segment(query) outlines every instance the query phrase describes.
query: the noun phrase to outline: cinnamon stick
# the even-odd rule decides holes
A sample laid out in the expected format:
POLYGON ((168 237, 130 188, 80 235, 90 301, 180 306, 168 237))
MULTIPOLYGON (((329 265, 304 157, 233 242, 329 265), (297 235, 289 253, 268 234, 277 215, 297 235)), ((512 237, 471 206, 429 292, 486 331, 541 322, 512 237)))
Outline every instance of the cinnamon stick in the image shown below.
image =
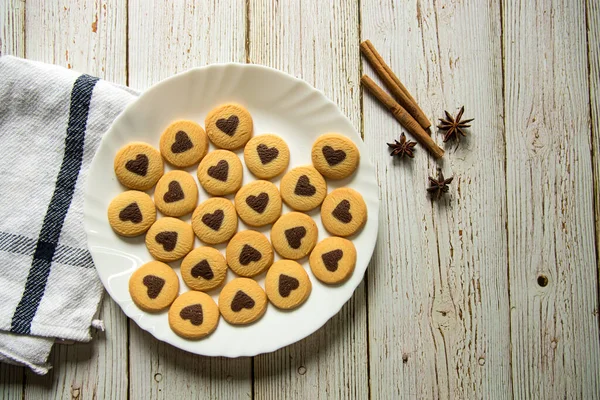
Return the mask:
POLYGON ((360 45, 360 49, 386 86, 396 98, 401 106, 407 110, 420 125, 423 129, 427 129, 432 125, 415 100, 404 86, 396 75, 385 62, 369 40, 365 40, 360 45))
POLYGON ((444 154, 444 150, 438 146, 416 120, 397 102, 371 79, 367 75, 363 75, 360 82, 385 106, 407 131, 411 133, 419 142, 437 158, 441 158, 444 154))

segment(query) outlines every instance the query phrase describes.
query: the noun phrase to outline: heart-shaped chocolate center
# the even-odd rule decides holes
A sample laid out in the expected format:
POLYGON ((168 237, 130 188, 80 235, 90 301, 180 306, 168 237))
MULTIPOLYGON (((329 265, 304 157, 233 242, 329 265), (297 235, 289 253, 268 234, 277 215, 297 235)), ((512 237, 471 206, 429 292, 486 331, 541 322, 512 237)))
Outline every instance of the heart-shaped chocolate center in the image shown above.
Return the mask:
POLYGON ((301 241, 306 235, 307 232, 304 226, 299 226, 285 230, 285 235, 288 243, 291 248, 296 249, 300 248, 301 244, 301 241))
POLYGON ((184 307, 180 312, 180 317, 184 320, 189 320, 193 325, 198 326, 203 323, 203 310, 201 304, 195 304, 184 307))
POLYGON ((143 218, 141 211, 137 203, 133 202, 120 211, 119 215, 119 219, 124 222, 129 221, 136 224, 142 222, 143 218))
POLYGON ((340 163, 345 160, 346 157, 346 153, 342 150, 335 150, 330 146, 325 146, 322 148, 322 152, 327 162, 330 166, 334 166, 340 163))
POLYGON ((242 249, 239 256, 239 261, 241 265, 245 266, 253 262, 257 262, 262 258, 262 254, 257 250, 251 246, 247 244, 245 244, 242 249))
POLYGON ((166 231, 158 233, 155 237, 156 242, 162 245, 164 250, 168 252, 173 251, 176 246, 178 237, 178 233, 174 231, 166 231))
POLYGON ((267 164, 278 157, 279 151, 276 147, 271 147, 270 149, 267 145, 263 144, 259 144, 256 149, 260 160, 263 165, 267 164))
POLYGON ((339 260, 343 257, 343 252, 340 248, 326 253, 323 253, 321 257, 325 266, 327 270, 331 272, 335 272, 338 268, 338 264, 339 260))
POLYGON ((178 181, 171 181, 169 184, 169 188, 167 192, 163 195, 163 198, 166 203, 170 203, 185 199, 185 196, 181 186, 178 181))
POLYGON ((298 179, 294 192, 295 194, 301 196, 313 196, 316 192, 316 187, 310 184, 310 181, 308 176, 307 175, 303 175, 298 179))
POLYGON ((183 131, 178 131, 175 136, 175 140, 171 147, 171 151, 176 154, 182 153, 192 148, 193 148, 193 144, 189 137, 187 133, 183 131))
POLYGON ((238 312, 245 308, 246 309, 252 309, 255 305, 254 300, 244 292, 240 290, 238 290, 231 303, 231 308, 233 312, 238 312))
POLYGON ((296 278, 283 274, 279 275, 279 292, 282 297, 288 297, 291 292, 299 287, 299 282, 296 278))
POLYGON ((143 279, 143 283, 147 288, 147 296, 151 299, 157 298, 161 291, 165 283, 164 279, 154 275, 146 275, 143 279))
POLYGON ((217 232, 220 228, 224 219, 224 214, 223 210, 219 209, 211 213, 207 213, 202 216, 202 221, 205 225, 217 232))
POLYGON ((266 192, 262 192, 257 196, 251 195, 246 198, 246 202, 248 206, 258 213, 263 213, 267 206, 269 202, 269 196, 266 192))
POLYGON ((135 160, 130 160, 126 162, 125 168, 129 171, 135 174, 142 176, 146 176, 148 168, 149 162, 148 157, 144 154, 138 154, 135 160))
POLYGON ((228 178, 229 165, 226 160, 221 160, 214 166, 209 167, 207 172, 209 176, 213 178, 221 181, 226 182, 228 178))
POLYGON ((211 280, 214 278, 214 274, 207 260, 203 260, 198 263, 191 269, 191 273, 192 277, 196 278, 201 277, 206 280, 211 280))
POLYGON ((332 212, 332 215, 337 219, 343 223, 348 223, 352 221, 352 216, 349 211, 350 209, 350 202, 347 200, 342 200, 336 207, 332 212))
POLYGON ((227 119, 221 119, 217 120, 216 125, 219 129, 229 136, 233 136, 237 128, 239 123, 239 119, 236 115, 232 115, 227 119))

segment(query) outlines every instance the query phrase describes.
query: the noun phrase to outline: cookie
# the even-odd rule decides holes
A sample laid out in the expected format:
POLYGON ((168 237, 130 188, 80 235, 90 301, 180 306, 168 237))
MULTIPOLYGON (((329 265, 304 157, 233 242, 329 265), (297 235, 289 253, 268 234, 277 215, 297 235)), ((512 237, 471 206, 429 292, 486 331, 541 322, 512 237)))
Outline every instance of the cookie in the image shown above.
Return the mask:
POLYGON ((254 137, 246 144, 244 150, 244 157, 245 163, 251 173, 260 179, 270 179, 282 173, 288 167, 290 155, 289 149, 286 143, 278 136, 270 134, 266 134, 254 137))
POLYGON ((160 151, 165 160, 177 167, 188 167, 197 163, 206 155, 208 148, 208 138, 203 128, 195 122, 186 120, 180 120, 174 122, 168 126, 162 134, 160 140, 160 151))
POLYGON ((227 266, 224 256, 217 250, 210 247, 199 247, 190 252, 182 261, 180 271, 183 279, 187 286, 194 290, 205 291, 211 290, 221 285, 225 280, 227 273, 227 266))
POLYGON ((291 260, 281 260, 274 263, 269 270, 266 276, 265 285, 265 290, 268 298, 272 304, 281 309, 292 309, 297 307, 306 301, 311 292, 312 286, 308 275, 302 266, 296 262, 291 260))
POLYGON ((329 237, 316 245, 309 258, 309 264, 314 275, 321 281, 328 284, 335 284, 343 282, 351 276, 354 270, 357 256, 355 247, 350 240, 338 237, 329 237))
POLYGON ((133 273, 129 280, 129 291, 133 301, 140 308, 149 312, 154 312, 162 310, 166 308, 174 301, 178 294, 179 290, 179 280, 177 275, 170 266, 158 261, 152 261, 143 265, 133 273))
POLYGON ((164 217, 156 221, 150 228, 145 239, 146 245, 151 255, 159 261, 169 262, 177 260, 183 257, 192 250, 194 242, 194 233, 190 225, 178 219, 169 217, 164 217))
POLYGON ((360 230, 364 225, 367 219, 367 207, 361 195, 353 189, 347 188, 338 188, 331 192, 325 199, 321 208, 321 219, 323 224, 327 231, 333 235, 346 237, 354 234, 360 230))
POLYGON ((149 195, 143 192, 133 190, 122 193, 113 199, 109 205, 108 210, 108 220, 112 228, 117 234, 128 237, 132 237, 140 235, 147 231, 156 219, 156 208, 149 195))
POLYGON ((164 167, 162 158, 157 150, 148 144, 140 142, 135 142, 127 145, 119 150, 114 160, 114 168, 116 176, 120 183, 129 188, 144 191, 153 187, 162 176, 164 171, 164 167))
POLYGON ((229 150, 235 150, 244 146, 253 135, 253 122, 250 113, 242 106, 235 104, 224 104, 210 111, 205 120, 206 133, 215 146, 229 150))
POLYGON ((220 315, 218 306, 212 298, 205 293, 194 291, 189 291, 179 296, 173 303, 169 309, 168 318, 169 324, 172 330, 178 335, 187 339, 200 339, 209 335, 215 330, 218 324, 220 315))
POLYGON ((273 226, 271 232, 271 241, 278 254, 283 258, 295 260, 304 257, 309 254, 316 244, 318 237, 318 230, 316 224, 308 215, 297 212, 291 212, 280 217, 273 226))
POLYGON ((203 188, 210 194, 216 196, 221 196, 234 193, 241 187, 243 175, 243 171, 241 162, 235 153, 225 150, 215 150, 207 155, 200 163, 197 172, 198 179, 203 188))
POLYGON ((253 277, 263 272, 272 265, 274 256, 271 244, 267 238, 262 234, 258 232, 250 230, 238 232, 228 244, 226 250, 226 257, 227 263, 233 272, 241 276, 248 277, 253 277))
POLYGON ((191 175, 184 171, 176 171, 167 172, 157 183, 154 194, 154 200, 159 211, 168 216, 179 217, 189 213, 193 211, 197 204, 198 198, 198 189, 196 183, 191 175))
POLYGON ((205 243, 210 244, 216 244, 228 241, 235 233, 238 227, 238 221, 235 208, 230 200, 223 198, 210 198, 199 205, 194 212, 192 216, 192 225, 194 232, 199 239, 205 243))
POLYGON ((226 321, 235 325, 242 325, 251 323, 262 317, 266 310, 267 306, 267 296, 263 290, 256 281, 246 278, 236 278, 225 285, 219 296, 219 310, 226 321))
POLYGON ((312 166, 301 166, 293 169, 286 173, 282 179, 280 185, 282 198, 287 205, 296 210, 303 211, 309 211, 319 206, 323 201, 327 193, 327 185, 325 180, 319 172, 312 166))
POLYGON ((356 169, 360 160, 360 154, 356 145, 350 138, 336 133, 329 133, 320 136, 313 145, 312 150, 312 161, 315 168, 324 176, 331 179, 342 179, 351 175, 356 169))
POLYGON ((251 226, 258 227, 270 224, 277 220, 281 214, 282 204, 279 191, 275 185, 269 181, 259 180, 250 183, 242 187, 237 193, 235 197, 235 204, 236 210, 241 219, 247 224, 251 226))

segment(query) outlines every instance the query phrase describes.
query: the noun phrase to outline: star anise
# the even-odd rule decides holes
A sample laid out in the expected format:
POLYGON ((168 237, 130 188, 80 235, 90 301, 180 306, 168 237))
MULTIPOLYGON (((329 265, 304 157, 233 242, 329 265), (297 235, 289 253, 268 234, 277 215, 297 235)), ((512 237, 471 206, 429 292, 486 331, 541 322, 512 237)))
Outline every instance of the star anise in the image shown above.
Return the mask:
POLYGON ((452 181, 453 177, 445 179, 442 173, 441 168, 438 168, 438 178, 436 179, 432 177, 428 178, 430 185, 427 190, 436 200, 440 198, 443 194, 449 191, 449 185, 452 181))
POLYGON ((440 125, 438 125, 438 128, 446 131, 443 141, 446 142, 453 137, 455 137, 459 143, 460 141, 460 135, 465 136, 467 135, 463 130, 464 128, 468 128, 472 125, 467 124, 475 119, 470 119, 462 121, 461 120, 464 110, 464 105, 460 110, 454 119, 446 110, 445 112, 447 119, 440 119, 440 125))
POLYGON ((411 158, 414 158, 413 149, 417 142, 407 140, 405 134, 401 133, 400 141, 394 139, 395 143, 387 143, 390 148, 393 149, 390 155, 394 156, 398 155, 401 159, 405 155, 411 158))

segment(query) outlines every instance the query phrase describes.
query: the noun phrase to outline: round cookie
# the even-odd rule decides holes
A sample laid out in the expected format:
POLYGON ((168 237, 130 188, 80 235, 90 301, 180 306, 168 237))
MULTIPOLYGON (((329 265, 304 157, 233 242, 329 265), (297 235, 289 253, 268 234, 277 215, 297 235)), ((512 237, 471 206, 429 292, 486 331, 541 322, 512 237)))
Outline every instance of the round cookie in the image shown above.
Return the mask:
POLYGON ((205 120, 206 133, 215 146, 230 150, 235 150, 244 146, 253 135, 253 122, 250 113, 243 107, 239 105, 230 103, 222 105, 210 111, 205 120))
POLYGON ((218 324, 220 315, 218 306, 212 298, 205 293, 194 291, 189 291, 179 296, 173 303, 169 309, 168 318, 169 324, 172 330, 179 336, 189 339, 199 339, 209 335, 215 330, 218 324))
POLYGON ((168 126, 162 134, 160 140, 160 151, 165 160, 177 167, 188 167, 199 162, 206 154, 208 149, 208 138, 203 128, 195 122, 187 120, 180 120, 172 123, 168 126))
POLYGON ((177 260, 183 257, 192 250, 194 242, 194 233, 190 225, 178 219, 169 217, 165 217, 158 220, 152 225, 147 234, 145 239, 146 245, 151 255, 159 261, 169 262, 177 260))
POLYGON ((144 191, 153 187, 163 174, 164 170, 163 161, 158 151, 150 145, 140 142, 135 142, 127 145, 119 150, 114 160, 114 168, 116 176, 120 183, 129 188, 144 191))
POLYGON ((274 256, 271 244, 267 238, 262 234, 258 232, 250 230, 248 230, 237 233, 228 244, 226 250, 226 257, 227 263, 233 272, 241 276, 248 277, 253 277, 263 272, 272 265, 274 256))
POLYGON ((286 143, 278 136, 270 134, 263 134, 252 138, 246 145, 244 149, 244 157, 245 163, 251 173, 260 179, 270 179, 282 173, 288 167, 290 155, 289 149, 286 143))
POLYGON ((221 285, 225 280, 227 273, 227 266, 224 256, 217 250, 210 247, 199 247, 190 252, 182 261, 180 271, 183 279, 187 286, 194 290, 205 291, 211 290, 221 285))
POLYGON ((333 235, 345 237, 352 235, 362 229, 367 219, 367 207, 361 195, 356 191, 350 188, 338 188, 331 192, 325 199, 321 208, 321 219, 323 224, 327 231, 333 235))
POLYGON ((108 209, 108 220, 112 228, 117 234, 128 237, 132 237, 140 235, 147 231, 156 219, 156 208, 149 195, 143 192, 131 190, 121 193, 110 202, 108 209))
POLYGON ((317 138, 312 148, 312 161, 315 168, 324 176, 331 179, 342 179, 351 175, 356 169, 360 160, 360 154, 356 145, 350 138, 336 133, 327 133, 317 138))
POLYGON ((350 240, 338 237, 329 237, 316 245, 309 258, 309 264, 314 275, 321 281, 328 284, 335 284, 343 282, 351 276, 354 270, 357 256, 355 247, 350 240))
POLYGON ((192 176, 188 172, 175 170, 167 173, 157 183, 154 194, 154 200, 159 211, 168 216, 179 217, 189 213, 193 211, 197 204, 198 198, 198 188, 192 176))
POLYGON ((241 162, 235 153, 225 150, 215 150, 207 155, 200 163, 197 172, 198 179, 203 188, 210 194, 216 196, 221 196, 234 193, 241 187, 243 175, 243 171, 241 162))
POLYGON ((154 312, 162 310, 168 307, 174 300, 177 296, 179 291, 179 280, 176 274, 170 266, 158 261, 152 261, 143 265, 133 273, 129 280, 129 291, 133 301, 140 308, 149 312, 154 312))
POLYGON ((297 260, 309 254, 316 244, 318 237, 318 230, 316 224, 308 215, 297 212, 292 212, 282 216, 276 221, 271 230, 271 241, 275 249, 280 256, 287 259, 297 260))
POLYGON ((282 204, 279 191, 275 185, 269 181, 259 180, 250 183, 242 187, 237 193, 235 197, 235 204, 236 210, 241 219, 247 224, 251 226, 258 227, 270 224, 277 220, 281 214, 282 204))
POLYGON ((325 180, 319 172, 312 166, 301 166, 293 169, 286 173, 282 179, 280 185, 281 191, 281 195, 286 204, 295 210, 304 211, 309 211, 319 206, 323 201, 327 193, 327 185, 325 180))
POLYGON ((246 278, 236 278, 225 285, 219 296, 219 310, 226 321, 235 325, 240 325, 249 324, 259 319, 265 313, 267 306, 267 296, 263 290, 256 281, 246 278))
POLYGON ((304 303, 310 294, 312 289, 312 285, 308 275, 302 266, 295 261, 287 260, 281 260, 274 263, 267 273, 265 283, 265 289, 268 299, 277 307, 281 309, 293 309, 304 303))
POLYGON ((195 233, 202 242, 209 244, 218 244, 229 240, 235 233, 238 227, 238 221, 235 208, 230 200, 223 198, 210 198, 199 205, 194 212, 192 216, 192 226, 195 233))

